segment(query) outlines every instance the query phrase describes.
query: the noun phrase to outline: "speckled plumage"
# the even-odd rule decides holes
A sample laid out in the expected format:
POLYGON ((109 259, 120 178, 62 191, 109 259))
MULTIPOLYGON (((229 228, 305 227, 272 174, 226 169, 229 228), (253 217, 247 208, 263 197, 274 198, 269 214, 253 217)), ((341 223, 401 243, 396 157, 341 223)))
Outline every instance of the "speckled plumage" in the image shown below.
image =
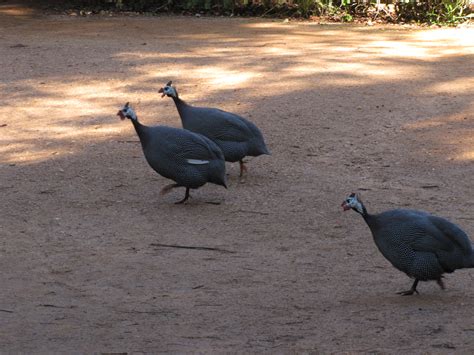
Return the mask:
POLYGON ((351 201, 355 196, 351 195, 343 204, 344 209, 352 208, 362 215, 371 231, 376 245, 385 258, 390 261, 393 266, 415 279, 415 283, 411 290, 401 294, 411 294, 416 291, 416 285, 418 281, 436 280, 443 287, 441 280, 443 274, 452 272, 457 269, 474 267, 474 254, 472 244, 465 232, 456 225, 446 219, 432 215, 426 212, 407 209, 396 209, 373 215, 368 213, 362 203, 358 200, 359 205, 350 206, 351 201))
POLYGON ((173 98, 183 124, 183 128, 204 135, 216 143, 222 150, 226 161, 232 162, 241 161, 246 156, 257 156, 265 154, 270 154, 267 148, 262 134, 256 125, 244 118, 235 114, 214 108, 202 107, 195 107, 188 104, 179 98, 175 88, 169 85, 159 91, 166 93, 167 87, 171 90, 169 95, 173 98))
MULTIPOLYGON (((186 187, 187 189, 195 189, 200 187, 209 182, 220 185, 226 186, 225 177, 225 163, 223 154, 220 148, 213 142, 209 139, 201 135, 186 130, 163 126, 156 126, 150 127, 140 124, 136 118, 131 120, 139 137, 145 157, 149 165, 159 174, 177 183, 171 187, 186 187)), ((187 197, 190 190, 187 190, 186 195, 187 197)))

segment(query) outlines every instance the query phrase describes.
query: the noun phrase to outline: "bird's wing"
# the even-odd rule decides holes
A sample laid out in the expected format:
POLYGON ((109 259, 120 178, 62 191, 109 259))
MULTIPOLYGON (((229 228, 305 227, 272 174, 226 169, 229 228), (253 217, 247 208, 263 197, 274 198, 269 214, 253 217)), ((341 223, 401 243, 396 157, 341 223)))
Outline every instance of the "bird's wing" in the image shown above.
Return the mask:
POLYGON ((214 139, 222 140, 226 141, 243 142, 247 141, 252 138, 253 134, 243 119, 238 115, 218 109, 210 108, 201 112, 203 114, 201 121, 204 130, 206 131, 206 135, 214 139))
POLYGON ((470 240, 466 233, 460 228, 455 224, 443 218, 435 216, 429 216, 429 219, 433 225, 439 232, 439 233, 446 242, 451 244, 455 247, 459 249, 468 254, 472 252, 472 245, 470 240))
POLYGON ((422 217, 414 223, 407 223, 406 228, 407 228, 403 238, 405 243, 409 245, 415 251, 435 252, 443 251, 450 252, 457 249, 467 253, 471 253, 471 244, 467 236, 459 227, 443 218, 431 215, 427 215, 422 217))
POLYGON ((448 252, 453 250, 453 245, 447 240, 438 232, 435 230, 430 230, 423 228, 418 228, 420 229, 413 230, 405 238, 404 242, 411 248, 415 251, 428 252, 435 253, 441 251, 448 251, 448 252))
POLYGON ((445 236, 430 219, 434 216, 422 211, 412 210, 393 210, 380 214, 383 222, 383 233, 389 235, 396 235, 397 239, 400 243, 409 247, 415 251, 427 252, 452 251, 454 246, 450 239, 445 236))
POLYGON ((205 161, 209 162, 210 160, 219 159, 224 160, 223 154, 220 148, 213 142, 209 139, 199 134, 183 130, 181 133, 187 137, 182 140, 177 148, 178 153, 182 158, 186 159, 189 164, 198 165, 205 161))

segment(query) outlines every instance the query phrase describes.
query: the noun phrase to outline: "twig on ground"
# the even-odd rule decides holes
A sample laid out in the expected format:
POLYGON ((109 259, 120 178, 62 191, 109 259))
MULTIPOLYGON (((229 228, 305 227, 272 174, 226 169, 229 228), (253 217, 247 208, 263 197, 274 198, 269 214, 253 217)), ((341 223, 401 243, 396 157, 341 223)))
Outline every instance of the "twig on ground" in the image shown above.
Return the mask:
POLYGON ((52 304, 40 304, 37 306, 46 307, 55 308, 68 309, 75 308, 77 307, 73 305, 69 306, 60 306, 52 304))
POLYGON ((212 251, 216 251, 226 253, 236 253, 233 251, 231 251, 223 249, 211 247, 191 246, 187 246, 171 244, 153 243, 151 243, 150 246, 161 247, 173 248, 184 249, 201 250, 212 251))

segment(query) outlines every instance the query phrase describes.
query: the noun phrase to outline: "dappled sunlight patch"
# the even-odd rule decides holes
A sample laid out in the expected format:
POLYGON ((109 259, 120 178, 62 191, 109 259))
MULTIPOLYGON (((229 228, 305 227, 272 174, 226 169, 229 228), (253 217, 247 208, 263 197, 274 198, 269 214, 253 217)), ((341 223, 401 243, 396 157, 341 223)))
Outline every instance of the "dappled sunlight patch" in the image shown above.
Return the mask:
POLYGON ((352 82, 357 85, 368 85, 385 80, 389 79, 393 81, 402 81, 404 80, 402 68, 387 65, 383 66, 375 65, 359 62, 338 62, 338 64, 321 66, 316 63, 313 64, 309 63, 288 67, 283 71, 290 72, 294 75, 324 74, 325 78, 318 78, 319 83, 325 81, 328 86, 342 86, 347 83, 352 82), (332 76, 330 74, 337 74, 339 77, 332 76), (327 75, 332 77, 328 81, 327 75))
POLYGON ((319 81, 320 86, 325 86, 329 87, 333 86, 344 87, 353 87, 357 88, 370 83, 370 80, 361 80, 360 78, 350 77, 351 76, 346 77, 342 77, 338 76, 340 77, 328 77, 324 78, 319 81))
POLYGON ((39 86, 33 81, 26 81, 20 83, 25 90, 30 86, 32 94, 19 100, 13 100, 0 108, 0 116, 8 117, 7 124, 0 132, 0 139, 2 143, 0 150, 0 163, 28 164, 61 157, 91 142, 106 140, 111 136, 119 135, 124 128, 116 116, 118 110, 125 102, 128 95, 121 90, 119 83, 110 83, 98 81, 76 82, 74 84, 51 81, 46 85, 39 86), (116 101, 119 96, 124 96, 124 102, 119 104, 110 103, 116 101))
POLYGON ((459 46, 463 47, 463 53, 474 53, 474 29, 458 29, 446 28, 436 30, 416 31, 411 33, 402 40, 396 40, 387 38, 387 40, 377 40, 371 41, 361 47, 365 49, 369 49, 381 56, 387 56, 399 58, 413 58, 427 60, 444 56, 459 54, 459 46))
POLYGON ((417 43, 413 43, 389 41, 375 41, 365 46, 365 48, 370 48, 374 51, 382 55, 393 57, 414 58, 424 58, 428 56, 428 49, 421 46, 417 43))
POLYGON ((99 80, 89 80, 86 82, 80 82, 76 81, 74 85, 57 83, 44 89, 52 96, 56 98, 50 102, 55 105, 59 105, 62 100, 61 96, 65 96, 70 102, 66 105, 70 108, 75 108, 80 109, 82 114, 86 110, 96 113, 104 109, 104 105, 96 102, 105 99, 115 99, 118 97, 123 96, 126 92, 125 88, 124 88, 127 81, 122 82, 117 80, 97 81, 99 80))
MULTIPOLYGON (((233 48, 217 48, 219 49, 214 49, 205 53, 200 53, 200 51, 187 51, 183 53, 181 52, 155 53, 157 52, 122 52, 113 56, 114 58, 124 62, 135 61, 156 61, 155 65, 159 65, 163 62, 166 62, 170 60, 186 60, 200 58, 204 58, 216 56, 221 56, 228 52, 237 51, 233 48)), ((177 62, 172 64, 178 64, 177 62)))
POLYGON ((439 47, 440 45, 451 46, 463 46, 464 48, 463 52, 468 53, 474 53, 474 28, 444 28, 442 29, 421 31, 413 34, 412 37, 417 40, 426 41, 425 45, 427 45, 439 47))
POLYGON ((91 142, 95 142, 99 140, 106 140, 111 135, 118 135, 122 129, 120 126, 112 127, 93 126, 80 124, 62 125, 54 122, 60 118, 52 117, 47 123, 40 119, 33 124, 25 121, 17 120, 15 124, 15 131, 10 130, 12 133, 9 140, 2 137, 2 145, 0 148, 0 163, 6 163, 25 164, 57 158, 70 153, 91 142))
MULTIPOLYGON (((240 24, 237 33, 224 33, 195 32, 178 34, 188 42, 175 41, 175 37, 160 38, 164 43, 142 46, 136 48, 122 47, 109 55, 117 71, 112 79, 108 75, 104 81, 93 75, 68 76, 67 81, 58 76, 40 83, 36 80, 17 80, 13 89, 0 84, 0 88, 9 89, 11 95, 7 107, 0 107, 0 114, 13 117, 16 132, 10 131, 18 144, 38 135, 63 147, 90 141, 102 141, 113 135, 134 133, 130 123, 121 123, 115 115, 120 107, 128 100, 135 109, 140 120, 146 124, 165 124, 180 126, 172 100, 159 98, 158 89, 171 79, 185 101, 204 106, 210 105, 236 111, 251 110, 255 101, 264 97, 284 97, 289 93, 310 91, 314 89, 336 91, 347 88, 362 88, 385 83, 397 86, 409 80, 418 80, 426 75, 432 77, 437 75, 432 65, 438 57, 459 54, 460 48, 472 45, 472 30, 447 29, 420 31, 398 31, 387 29, 358 28, 352 32, 342 25, 329 25, 286 23, 279 21, 248 21, 240 24), (216 95, 225 93, 226 100, 216 99, 216 95)), ((473 79, 464 77, 430 82, 417 92, 418 96, 448 92, 462 92, 473 79)), ((16 160, 25 149, 34 152, 28 159, 47 159, 53 156, 49 148, 27 144, 23 147, 12 145, 4 154, 4 159, 16 160)), ((414 130, 441 127, 453 118, 436 118, 408 123, 405 128, 414 130)))
POLYGON ((2 144, 0 147, 0 164, 15 164, 24 165, 39 162, 37 161, 42 161, 72 153, 71 150, 64 147, 59 147, 54 144, 38 144, 38 139, 34 140, 30 138, 24 140, 18 139, 14 142, 7 143, 2 140, 2 144))
POLYGON ((263 22, 258 22, 243 24, 241 25, 242 27, 260 29, 277 28, 281 26, 291 27, 295 27, 287 23, 283 23, 283 21, 277 21, 279 22, 274 21, 270 22, 266 21, 261 21, 263 22))
POLYGON ((242 71, 230 70, 222 68, 216 67, 206 67, 202 68, 196 69, 194 71, 197 77, 203 78, 207 80, 210 84, 214 85, 218 85, 220 87, 233 86, 239 85, 248 81, 251 79, 256 77, 256 74, 249 71, 246 72, 242 71))
POLYGON ((0 8, 0 15, 17 16, 21 17, 22 16, 29 16, 33 15, 34 12, 32 8, 15 5, 9 6, 11 5, 1 5, 0 8))
POLYGON ((274 47, 268 46, 270 47, 265 47, 261 49, 261 51, 263 55, 282 56, 288 56, 299 57, 303 55, 303 51, 301 50, 283 47, 274 47))
POLYGON ((461 153, 453 158, 455 159, 453 160, 462 161, 474 161, 474 150, 469 150, 471 151, 466 151, 461 153))

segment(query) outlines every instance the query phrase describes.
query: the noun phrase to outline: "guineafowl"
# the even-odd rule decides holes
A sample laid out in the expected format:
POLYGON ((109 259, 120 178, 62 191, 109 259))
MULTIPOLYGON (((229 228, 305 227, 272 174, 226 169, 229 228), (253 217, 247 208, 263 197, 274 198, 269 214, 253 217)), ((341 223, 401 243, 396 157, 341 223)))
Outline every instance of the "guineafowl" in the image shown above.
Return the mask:
POLYGON ((186 130, 163 126, 148 127, 140 123, 133 109, 127 103, 117 114, 122 120, 126 118, 130 119, 140 140, 145 157, 150 166, 159 174, 176 182, 166 186, 161 191, 162 195, 177 187, 186 187, 185 197, 176 203, 183 203, 189 199, 189 190, 198 188, 209 182, 226 187, 225 170, 225 161, 222 152, 218 146, 206 137, 186 130))
POLYGON ((385 258, 389 260, 393 266, 415 280, 410 290, 398 293, 402 295, 411 295, 418 292, 416 288, 419 281, 436 280, 441 289, 445 288, 442 278, 444 273, 450 273, 458 269, 474 267, 474 254, 472 244, 465 232, 456 225, 443 218, 432 215, 426 212, 407 209, 395 209, 373 215, 368 213, 364 205, 357 195, 353 193, 342 203, 343 211, 352 209, 361 214, 371 231, 376 245, 385 258))
POLYGON ((172 86, 172 82, 170 80, 164 87, 159 90, 163 97, 166 96, 171 97, 174 101, 181 119, 184 128, 191 131, 204 135, 216 143, 222 150, 226 161, 231 162, 235 162, 239 161, 240 167, 240 178, 247 169, 243 160, 245 156, 257 156, 270 153, 267 148, 262 134, 256 125, 246 119, 234 114, 214 108, 200 107, 195 107, 188 104, 179 98, 176 88, 172 86))

